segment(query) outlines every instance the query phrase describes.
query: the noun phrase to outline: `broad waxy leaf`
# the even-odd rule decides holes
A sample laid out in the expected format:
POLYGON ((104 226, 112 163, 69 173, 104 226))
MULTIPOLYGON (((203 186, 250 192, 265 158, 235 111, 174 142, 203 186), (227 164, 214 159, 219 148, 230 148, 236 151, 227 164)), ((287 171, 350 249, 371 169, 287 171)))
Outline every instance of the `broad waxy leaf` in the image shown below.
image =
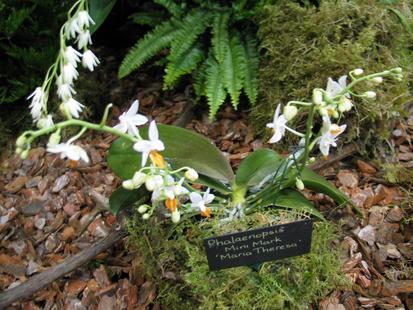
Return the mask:
POLYGON ((129 207, 134 203, 139 200, 145 200, 149 197, 149 193, 142 187, 136 190, 127 190, 122 187, 117 188, 112 194, 109 199, 109 207, 112 213, 116 215, 122 209, 129 207))
MULTIPOLYGON (((191 167, 200 173, 208 177, 230 183, 234 178, 233 172, 227 160, 220 151, 208 140, 200 135, 185 129, 173 126, 159 124, 158 127, 160 139, 164 142, 165 149, 162 153, 171 163, 174 168, 186 166, 191 167)), ((130 179, 133 175, 135 171, 141 169, 141 155, 132 148, 132 143, 124 139, 118 139, 112 145, 109 151, 107 160, 110 167, 118 176, 124 179, 130 179)), ((142 137, 147 138, 147 127, 145 127, 140 130, 142 137)))
POLYGON ((273 205, 284 208, 299 211, 303 211, 315 216, 319 218, 324 220, 323 215, 314 207, 312 203, 308 200, 299 192, 295 190, 291 189, 285 189, 279 192, 274 192, 274 194, 269 196, 263 202, 262 200, 262 205, 265 206, 273 205))
POLYGON ((91 17, 95 23, 91 25, 90 30, 92 34, 98 29, 105 20, 110 13, 112 9, 116 2, 116 0, 90 0, 89 3, 89 12, 91 17))
POLYGON ((239 186, 248 187, 257 185, 266 177, 271 174, 275 173, 281 162, 282 157, 274 151, 270 149, 260 149, 253 152, 246 157, 241 163, 236 173, 235 183, 239 186))

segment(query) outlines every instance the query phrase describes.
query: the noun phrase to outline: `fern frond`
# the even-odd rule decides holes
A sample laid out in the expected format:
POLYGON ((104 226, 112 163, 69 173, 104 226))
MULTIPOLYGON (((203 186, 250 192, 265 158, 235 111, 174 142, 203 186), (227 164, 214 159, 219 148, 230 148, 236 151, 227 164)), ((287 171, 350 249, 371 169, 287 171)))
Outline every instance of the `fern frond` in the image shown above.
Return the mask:
POLYGON ((159 52, 170 45, 173 38, 177 31, 178 23, 173 20, 169 20, 156 27, 152 31, 148 33, 133 46, 123 60, 118 73, 119 78, 122 78, 129 74, 133 71, 138 68, 146 61, 157 54, 159 52))
POLYGON ((258 81, 259 60, 259 56, 257 48, 257 42, 252 36, 248 34, 242 41, 242 51, 245 65, 242 67, 244 71, 242 75, 244 76, 243 85, 244 91, 252 105, 255 105, 257 97, 258 81))
POLYGON ((178 4, 173 1, 169 0, 154 0, 155 3, 164 7, 172 16, 177 17, 181 16, 183 12, 183 10, 178 4))
POLYGON ((207 73, 206 72, 207 65, 207 61, 204 61, 198 68, 195 73, 195 77, 193 85, 194 89, 197 99, 198 100, 203 96, 205 96, 205 86, 207 73))
POLYGON ((129 16, 128 19, 132 20, 135 23, 141 25, 146 25, 153 26, 153 27, 161 23, 165 18, 166 13, 155 11, 157 12, 153 12, 144 11, 140 12, 137 12, 129 16))
POLYGON ((202 48, 200 44, 194 44, 178 58, 168 64, 166 69, 166 73, 164 77, 164 82, 165 88, 172 88, 172 87, 176 80, 182 76, 191 72, 195 69, 197 65, 204 57, 204 53, 202 48))
POLYGON ((9 38, 15 34, 15 33, 27 18, 29 18, 33 10, 32 8, 14 9, 14 7, 10 13, 10 14, 6 20, 2 20, 1 23, 0 28, 6 37, 9 38))
POLYGON ((215 116, 215 115, 219 108, 225 100, 227 93, 224 88, 224 85, 221 78, 220 67, 218 63, 210 53, 210 55, 207 60, 206 67, 205 93, 210 109, 209 118, 212 120, 215 116))
POLYGON ((232 105, 236 108, 239 102, 239 98, 243 84, 245 70, 244 69, 245 64, 243 54, 243 49, 240 42, 238 35, 233 35, 230 40, 224 57, 224 61, 221 65, 221 73, 223 80, 224 85, 229 94, 231 98, 232 105))
POLYGON ((215 14, 212 27, 212 40, 211 38, 214 54, 219 63, 223 63, 225 53, 227 48, 229 44, 228 23, 229 19, 229 13, 225 12, 226 13, 219 13, 215 14))
POLYGON ((201 34, 204 32, 212 16, 210 12, 203 10, 194 10, 186 15, 182 21, 180 29, 177 32, 172 41, 170 53, 168 60, 172 62, 176 61, 192 46, 199 36, 201 34))

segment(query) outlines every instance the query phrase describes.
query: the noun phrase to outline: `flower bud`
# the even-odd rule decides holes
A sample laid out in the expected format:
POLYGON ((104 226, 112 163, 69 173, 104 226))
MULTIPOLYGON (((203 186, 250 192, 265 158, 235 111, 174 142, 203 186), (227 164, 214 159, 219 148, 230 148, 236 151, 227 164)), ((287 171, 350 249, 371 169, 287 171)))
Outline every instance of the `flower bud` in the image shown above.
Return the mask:
POLYGON ((122 182, 122 187, 128 190, 133 190, 135 188, 134 184, 132 180, 126 180, 122 182))
POLYGON ((136 188, 140 187, 143 183, 145 183, 147 176, 146 174, 139 172, 135 172, 134 177, 133 175, 132 182, 134 183, 135 187, 136 188))
POLYGON ((403 70, 402 69, 401 67, 398 67, 391 70, 394 74, 395 73, 401 74, 403 70))
POLYGON ((298 178, 296 178, 296 186, 298 190, 304 190, 304 184, 302 180, 298 178))
POLYGON ((368 98, 369 99, 375 99, 376 97, 376 93, 373 91, 368 91, 364 93, 364 97, 368 98))
POLYGON ((57 146, 55 145, 59 144, 60 140, 61 137, 59 132, 58 131, 54 133, 49 137, 49 140, 47 146, 50 147, 57 146))
POLYGON ((29 154, 29 150, 27 149, 25 150, 23 150, 20 155, 20 157, 24 160, 25 158, 26 160, 29 154))
POLYGON ((298 109, 294 106, 290 105, 288 105, 284 107, 283 113, 285 117, 288 121, 292 119, 297 115, 298 109))
POLYGON ((139 205, 138 212, 142 214, 146 212, 149 208, 149 206, 145 204, 140 206, 139 205))
POLYGON ((364 72, 364 70, 360 68, 356 68, 353 72, 353 73, 355 76, 359 76, 363 74, 364 72))
POLYGON ((323 94, 320 90, 316 89, 314 91, 313 89, 313 94, 312 99, 314 103, 314 104, 318 105, 322 105, 323 103, 323 94))
POLYGON ((23 148, 25 145, 27 140, 25 136, 23 135, 21 135, 21 137, 20 135, 16 141, 16 147, 18 147, 23 148))
POLYGON ((19 147, 17 147, 15 151, 17 155, 18 154, 21 154, 23 151, 23 149, 19 147))
POLYGON ((173 223, 178 223, 180 220, 180 212, 178 210, 174 210, 176 211, 172 212, 171 217, 173 223))
POLYGON ((310 157, 309 159, 309 163, 314 163, 316 161, 315 157, 310 157))
POLYGON ((189 168, 185 173, 185 178, 191 181, 195 181, 197 180, 199 176, 196 170, 195 170, 191 168, 189 168))
POLYGON ((151 175, 146 177, 145 185, 147 190, 149 191, 153 191, 163 185, 163 178, 159 175, 151 175))
POLYGON ((371 81, 376 84, 379 84, 383 82, 383 78, 381 77, 374 77, 376 78, 372 78, 371 81))
POLYGON ((142 215, 142 219, 144 220, 148 220, 150 218, 150 214, 148 213, 146 213, 142 215))

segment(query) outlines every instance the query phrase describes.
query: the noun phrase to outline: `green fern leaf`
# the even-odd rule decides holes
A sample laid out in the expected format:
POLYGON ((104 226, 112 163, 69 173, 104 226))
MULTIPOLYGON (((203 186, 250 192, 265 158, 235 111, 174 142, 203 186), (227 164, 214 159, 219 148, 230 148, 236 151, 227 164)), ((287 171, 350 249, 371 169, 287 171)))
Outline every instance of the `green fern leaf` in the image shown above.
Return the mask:
POLYGON ((161 23, 165 18, 166 13, 155 11, 157 12, 150 12, 145 11, 141 12, 137 12, 129 16, 128 19, 132 20, 135 23, 141 25, 146 25, 153 26, 153 27, 161 23))
POLYGON ((194 83, 193 82, 194 90, 198 101, 203 96, 205 96, 205 87, 207 73, 206 75, 207 62, 205 60, 201 65, 195 72, 195 76, 194 83))
POLYGON ((245 70, 244 69, 245 64, 243 54, 243 50, 238 36, 234 35, 230 40, 224 57, 224 61, 221 66, 221 74, 225 88, 228 92, 231 98, 232 105, 236 109, 239 102, 239 98, 243 84, 245 70))
POLYGON ((190 13, 183 19, 181 28, 178 30, 172 41, 170 53, 167 59, 171 62, 179 61, 177 60, 192 46, 199 36, 201 34, 205 31, 207 25, 210 20, 212 15, 208 12, 204 10, 194 10, 190 13))
POLYGON ((255 105, 257 97, 258 81, 259 57, 257 49, 257 43, 255 39, 251 35, 247 35, 242 43, 242 51, 245 65, 243 67, 244 71, 243 76, 244 76, 243 85, 244 91, 253 106, 255 105))
POLYGON ((206 69, 205 92, 209 106, 210 106, 210 112, 209 116, 211 120, 215 117, 215 115, 219 108, 225 100, 227 93, 224 88, 221 77, 220 71, 220 67, 217 62, 211 54, 207 60, 206 69))
POLYGON ((123 78, 142 65, 146 61, 157 54, 159 52, 170 45, 173 38, 177 31, 178 25, 178 21, 170 20, 163 23, 155 28, 141 39, 130 49, 128 53, 123 60, 118 73, 119 78, 123 78))
POLYGON ((200 44, 196 44, 191 47, 177 59, 169 63, 166 69, 166 73, 164 77, 164 82, 165 88, 172 88, 173 85, 178 78, 193 71, 196 67, 199 62, 204 58, 204 53, 200 44))
POLYGON ((154 0, 155 3, 164 7, 172 16, 177 17, 181 16, 183 12, 183 10, 178 4, 173 1, 169 0, 154 0))
POLYGON ((212 31, 212 43, 214 54, 219 63, 223 62, 226 50, 229 44, 228 24, 229 18, 229 13, 219 13, 214 16, 212 31))

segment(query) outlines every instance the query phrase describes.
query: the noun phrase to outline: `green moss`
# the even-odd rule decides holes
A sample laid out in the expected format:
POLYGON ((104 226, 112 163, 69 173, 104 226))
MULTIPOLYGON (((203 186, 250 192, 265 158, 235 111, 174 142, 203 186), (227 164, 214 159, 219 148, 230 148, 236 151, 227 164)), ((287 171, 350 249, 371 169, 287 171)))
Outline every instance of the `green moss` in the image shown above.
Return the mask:
POLYGON ((340 271, 340 264, 336 252, 331 250, 331 242, 335 235, 335 229, 333 225, 325 223, 316 223, 313 237, 311 254, 262 264, 259 268, 241 267, 209 272, 202 241, 206 237, 275 223, 296 218, 288 213, 278 213, 274 211, 247 216, 244 220, 221 226, 215 221, 203 221, 184 219, 177 227, 155 219, 143 222, 139 215, 129 221, 129 230, 132 237, 131 241, 139 251, 146 276, 156 282, 158 290, 157 302, 171 309, 302 309, 326 295, 339 286, 346 286, 347 282, 340 271))
POLYGON ((395 184, 412 184, 413 182, 413 172, 412 170, 407 168, 400 164, 393 164, 389 163, 387 164, 383 164, 382 167, 384 171, 384 178, 389 182, 395 184))
MULTIPOLYGON (((355 110, 348 121, 348 139, 361 135, 367 140, 372 136, 371 142, 378 141, 377 137, 383 138, 388 137, 392 127, 390 120, 406 113, 402 108, 411 98, 409 81, 411 76, 413 36, 406 30, 413 22, 410 2, 406 0, 397 1, 390 6, 376 1, 366 1, 330 0, 322 1, 320 7, 301 7, 292 1, 284 0, 272 5, 265 6, 259 19, 259 36, 261 40, 261 50, 265 57, 260 70, 259 102, 252 112, 252 122, 257 132, 262 132, 265 124, 270 120, 276 105, 291 100, 308 100, 311 96, 311 90, 316 87, 325 87, 328 77, 337 78, 355 68, 361 67, 367 72, 377 72, 393 67, 403 67, 406 76, 402 82, 388 81, 377 87, 378 97, 375 101, 365 101, 357 100, 355 110), (400 16, 404 17, 402 22, 400 16)), ((364 89, 358 91, 371 90, 371 86, 364 89)), ((299 126, 304 122, 297 122, 299 126)))

